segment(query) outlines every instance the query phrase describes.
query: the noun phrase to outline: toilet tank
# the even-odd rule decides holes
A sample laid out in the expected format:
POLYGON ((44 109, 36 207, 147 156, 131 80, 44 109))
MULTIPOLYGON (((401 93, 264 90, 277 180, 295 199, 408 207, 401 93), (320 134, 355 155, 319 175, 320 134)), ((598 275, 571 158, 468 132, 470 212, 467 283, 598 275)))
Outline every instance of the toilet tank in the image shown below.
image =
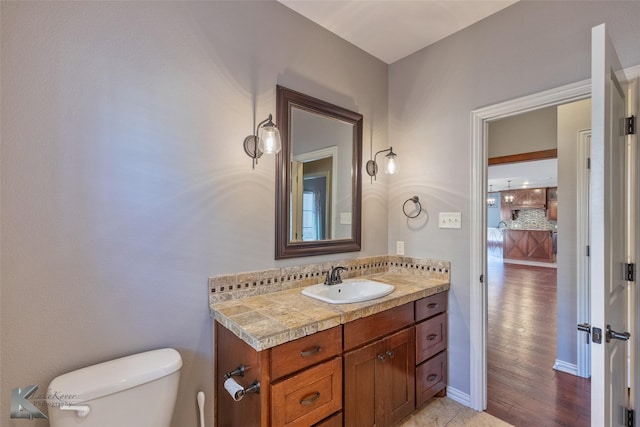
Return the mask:
POLYGON ((178 389, 179 371, 182 365, 180 354, 174 349, 166 348, 132 355, 87 367, 58 376, 51 382, 47 391, 48 414, 51 427, 130 427, 169 427, 170 425, 178 389))

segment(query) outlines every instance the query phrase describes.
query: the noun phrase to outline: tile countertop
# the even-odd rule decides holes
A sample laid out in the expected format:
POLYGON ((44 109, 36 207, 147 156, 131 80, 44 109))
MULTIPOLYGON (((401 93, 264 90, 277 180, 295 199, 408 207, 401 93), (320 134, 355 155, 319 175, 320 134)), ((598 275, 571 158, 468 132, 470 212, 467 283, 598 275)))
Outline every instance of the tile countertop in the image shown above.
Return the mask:
POLYGON ((301 294, 302 287, 258 296, 211 304, 210 308, 212 317, 256 350, 260 351, 327 329, 435 294, 449 290, 449 281, 416 275, 397 273, 384 273, 376 275, 361 277, 394 285, 395 291, 384 297, 364 302, 345 304, 330 304, 301 294))

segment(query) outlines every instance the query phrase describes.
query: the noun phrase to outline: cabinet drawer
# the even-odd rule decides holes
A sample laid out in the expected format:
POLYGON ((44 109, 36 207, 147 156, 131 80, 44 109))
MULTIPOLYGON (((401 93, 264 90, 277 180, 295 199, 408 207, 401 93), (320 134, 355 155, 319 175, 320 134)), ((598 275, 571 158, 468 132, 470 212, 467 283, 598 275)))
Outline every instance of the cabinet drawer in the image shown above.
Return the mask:
POLYGON ((447 348, 447 313, 442 313, 436 316, 416 325, 416 363, 420 363, 447 348))
POLYGON ((413 302, 400 306, 363 318, 344 324, 344 350, 347 351, 373 340, 384 336, 410 325, 414 322, 413 302))
POLYGON ((430 317, 447 310, 448 292, 443 292, 421 299, 415 302, 416 322, 430 317))
POLYGON ((302 369, 333 357, 340 354, 342 350, 342 327, 340 326, 323 331, 274 347, 271 351, 271 371, 272 381, 302 369))
POLYGON ((314 425, 313 427, 343 427, 343 421, 342 412, 340 412, 324 420, 319 423, 314 425))
POLYGON ((420 406, 436 394, 446 388, 447 380, 447 352, 444 351, 416 367, 416 406, 420 406))
POLYGON ((342 405, 342 358, 339 357, 305 370, 271 386, 272 407, 271 416, 273 427, 305 427, 310 426, 322 420, 341 409, 342 405))

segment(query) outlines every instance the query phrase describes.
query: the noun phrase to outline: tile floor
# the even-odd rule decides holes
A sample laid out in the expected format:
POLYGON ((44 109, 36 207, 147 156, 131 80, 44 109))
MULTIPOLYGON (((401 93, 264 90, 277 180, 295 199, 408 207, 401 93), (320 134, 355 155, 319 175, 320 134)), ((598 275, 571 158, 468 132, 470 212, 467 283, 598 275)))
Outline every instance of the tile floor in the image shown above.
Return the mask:
POLYGON ((439 398, 435 397, 429 402, 420 411, 413 414, 408 417, 399 424, 399 427, 470 427, 509 427, 511 425, 485 412, 478 412, 459 403, 447 397, 439 398))

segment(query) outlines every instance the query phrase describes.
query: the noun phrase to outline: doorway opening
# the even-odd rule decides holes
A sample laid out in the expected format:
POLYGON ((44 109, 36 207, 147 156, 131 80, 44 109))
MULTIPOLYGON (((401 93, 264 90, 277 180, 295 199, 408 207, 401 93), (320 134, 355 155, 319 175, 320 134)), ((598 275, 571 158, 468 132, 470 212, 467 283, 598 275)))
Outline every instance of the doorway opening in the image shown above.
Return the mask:
POLYGON ((486 243, 487 239, 487 215, 485 211, 488 174, 488 153, 489 123, 505 118, 547 107, 567 104, 589 98, 591 89, 590 82, 584 81, 552 90, 472 111, 472 166, 473 172, 472 201, 472 263, 471 267, 472 283, 479 282, 480 286, 471 286, 471 347, 472 353, 480 356, 471 359, 471 386, 470 403, 475 410, 483 410, 487 408, 487 314, 486 310, 488 294, 486 285, 482 283, 487 267, 486 243))
POLYGON ((495 191, 487 197, 487 275, 487 412, 515 425, 588 425, 590 421, 590 380, 579 377, 576 356, 576 335, 577 298, 590 284, 576 280, 580 262, 584 262, 586 246, 575 245, 579 234, 576 218, 581 217, 589 204, 578 202, 580 162, 579 157, 581 137, 590 126, 591 104, 589 99, 558 105, 554 105, 490 122, 488 128, 488 165, 487 186, 495 191), (559 163, 563 170, 558 172, 559 163))

